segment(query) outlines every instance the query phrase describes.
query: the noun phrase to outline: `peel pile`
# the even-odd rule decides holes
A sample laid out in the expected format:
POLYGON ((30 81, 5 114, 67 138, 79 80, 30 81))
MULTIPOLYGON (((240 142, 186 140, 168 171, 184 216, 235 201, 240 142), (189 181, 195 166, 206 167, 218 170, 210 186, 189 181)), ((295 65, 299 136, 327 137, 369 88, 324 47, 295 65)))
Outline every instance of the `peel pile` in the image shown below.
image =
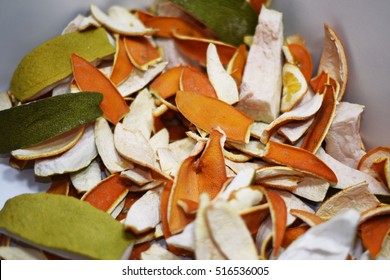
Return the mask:
POLYGON ((10 165, 21 170, 32 164, 36 176, 51 178, 51 185, 46 193, 26 194, 9 199, 0 213, 0 258, 5 259, 49 259, 53 258, 132 259, 390 259, 390 148, 384 145, 366 152, 359 131, 359 124, 364 106, 343 101, 348 79, 348 66, 344 48, 334 29, 325 23, 322 55, 318 66, 314 67, 304 39, 296 34, 284 38, 283 15, 270 7, 271 1, 240 1, 221 0, 217 1, 194 1, 159 1, 149 10, 129 10, 115 5, 104 12, 92 3, 89 16, 78 15, 64 30, 63 34, 38 47, 24 58, 15 73, 10 90, 0 94, 1 153, 10 153, 10 165), (206 6, 223 5, 230 18, 217 9, 214 17, 228 22, 229 18, 245 19, 248 29, 229 31, 222 22, 214 23, 206 6), (74 44, 74 40, 84 36, 89 39, 74 44), (75 112, 86 117, 75 119, 75 112))

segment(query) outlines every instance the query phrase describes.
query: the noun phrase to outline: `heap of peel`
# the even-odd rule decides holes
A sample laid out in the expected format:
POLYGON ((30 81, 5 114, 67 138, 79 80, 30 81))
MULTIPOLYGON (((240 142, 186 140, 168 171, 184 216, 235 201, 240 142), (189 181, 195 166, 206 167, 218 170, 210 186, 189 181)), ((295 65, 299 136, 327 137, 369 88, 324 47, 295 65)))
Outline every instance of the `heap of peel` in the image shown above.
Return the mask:
POLYGON ((138 259, 151 260, 174 259, 230 260, 241 259, 332 259, 389 258, 390 230, 388 197, 390 193, 390 147, 382 146, 366 152, 359 130, 359 122, 364 106, 343 101, 348 81, 347 51, 333 28, 325 23, 322 55, 318 66, 314 64, 304 39, 297 34, 286 37, 283 28, 283 14, 271 8, 271 1, 158 1, 152 10, 131 10, 114 5, 106 11, 91 3, 89 17, 78 16, 65 28, 63 33, 36 48, 23 59, 15 72, 9 92, 0 94, 0 153, 10 153, 10 165, 23 169, 28 163, 33 164, 35 176, 50 178, 51 186, 45 193, 27 194, 11 198, 0 212, 1 247, 0 257, 5 259, 24 258, 46 259, 48 253, 67 259, 138 259), (234 19, 247 22, 246 28, 233 31, 224 28, 234 19), (244 44, 244 35, 252 35, 252 44, 244 44), (364 254, 355 249, 356 240, 362 244, 364 254), (39 64, 40 72, 29 67, 34 63, 39 64), (216 11, 210 19, 208 8, 216 11))

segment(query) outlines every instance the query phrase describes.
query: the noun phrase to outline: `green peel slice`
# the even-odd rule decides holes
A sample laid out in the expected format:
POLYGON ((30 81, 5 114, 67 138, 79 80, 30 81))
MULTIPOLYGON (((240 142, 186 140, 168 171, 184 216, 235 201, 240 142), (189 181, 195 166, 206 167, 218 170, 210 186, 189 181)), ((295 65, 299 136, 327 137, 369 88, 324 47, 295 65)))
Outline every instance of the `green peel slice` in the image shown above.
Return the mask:
POLYGON ((41 142, 71 130, 76 127, 94 120, 103 114, 99 106, 103 97, 100 93, 92 92, 81 92, 77 93, 65 94, 34 101, 30 103, 14 107, 6 110, 0 111, 0 154, 9 152, 16 149, 27 147, 41 142))
POLYGON ((104 58, 115 53, 115 48, 110 43, 106 31, 102 28, 79 32, 75 32, 58 36, 50 40, 35 48, 23 58, 14 73, 10 85, 10 89, 16 98, 23 101, 39 95, 51 89, 57 83, 68 77, 72 73, 71 54, 76 53, 91 62, 100 59, 104 58))
POLYGON ((95 208, 88 203, 75 198, 61 195, 42 193, 24 194, 13 198, 7 201, 0 213, 0 230, 13 237, 21 240, 56 254, 66 257, 72 256, 73 257, 97 259, 120 259, 127 253, 128 249, 133 243, 133 237, 125 232, 122 224, 114 219, 108 214, 95 208))
POLYGON ((177 4, 189 13, 202 22, 217 34, 220 40, 229 44, 238 45, 243 42, 244 36, 253 35, 258 21, 258 17, 255 11, 251 7, 246 0, 190 0, 192 1, 184 0, 172 0, 173 3, 177 4))

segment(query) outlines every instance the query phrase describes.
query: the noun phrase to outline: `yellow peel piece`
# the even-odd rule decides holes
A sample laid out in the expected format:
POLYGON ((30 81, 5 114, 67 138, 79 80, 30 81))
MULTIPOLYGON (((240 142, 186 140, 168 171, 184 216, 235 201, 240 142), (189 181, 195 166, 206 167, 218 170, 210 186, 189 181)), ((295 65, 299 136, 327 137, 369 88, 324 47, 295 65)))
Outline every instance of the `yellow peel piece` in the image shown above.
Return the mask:
POLYGON ((20 160, 31 160, 35 159, 48 157, 55 156, 64 152, 72 148, 79 140, 83 134, 86 126, 79 126, 65 133, 48 140, 47 140, 42 143, 25 148, 20 149, 12 151, 11 155, 20 160))

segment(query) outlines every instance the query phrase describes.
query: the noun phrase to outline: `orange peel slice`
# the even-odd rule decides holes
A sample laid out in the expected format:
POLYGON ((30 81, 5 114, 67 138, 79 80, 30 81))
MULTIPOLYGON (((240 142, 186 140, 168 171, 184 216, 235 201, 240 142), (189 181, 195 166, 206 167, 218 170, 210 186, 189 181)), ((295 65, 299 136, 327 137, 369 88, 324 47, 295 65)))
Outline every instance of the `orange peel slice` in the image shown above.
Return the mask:
POLYGON ((337 178, 335 174, 331 168, 327 165, 319 158, 315 155, 306 150, 300 148, 285 144, 269 141, 266 146, 264 156, 263 154, 263 159, 279 164, 291 167, 297 170, 326 180, 333 183, 337 183, 337 178))
POLYGON ((380 157, 375 160, 371 166, 372 169, 378 174, 378 178, 387 185, 387 186, 390 190, 390 158, 388 157, 380 157))
POLYGON ((46 192, 48 193, 55 194, 63 195, 67 196, 69 193, 70 185, 69 176, 67 175, 56 175, 58 176, 53 176, 49 179, 51 179, 51 184, 49 188, 46 192))
POLYGON ((264 130, 262 134, 260 139, 263 144, 267 143, 273 134, 281 127, 285 125, 294 121, 301 121, 306 120, 310 118, 320 109, 324 99, 324 95, 320 94, 316 94, 306 102, 303 103, 292 109, 292 110, 281 115, 268 125, 264 130))
POLYGON ((195 155, 191 156, 184 160, 179 170, 172 189, 169 200, 169 218, 168 216, 169 230, 172 233, 176 233, 182 230, 192 219, 187 216, 180 205, 177 204, 179 200, 190 201, 197 204, 199 203, 199 195, 204 192, 208 194, 212 200, 214 198, 222 191, 224 184, 227 179, 225 165, 222 150, 223 145, 221 141, 224 135, 216 130, 212 130, 209 140, 202 154, 199 158, 195 155))
POLYGON ((178 90, 180 90, 179 86, 182 73, 185 66, 177 66, 175 67, 170 69, 166 71, 160 75, 150 84, 149 88, 152 93, 155 94, 164 99, 166 99, 175 95, 178 90))
POLYGON ((103 101, 101 102, 100 107, 103 111, 104 117, 112 123, 117 124, 129 110, 129 109, 125 101, 113 83, 92 64, 87 61, 83 58, 75 54, 72 54, 72 64, 74 76, 78 86, 83 91, 93 91, 102 93, 103 97, 103 101))
POLYGON ((174 30, 172 33, 177 46, 187 55, 193 59, 197 61, 203 65, 205 65, 207 60, 207 54, 206 56, 208 45, 211 43, 215 45, 221 60, 222 64, 227 65, 233 56, 237 49, 237 48, 231 45, 226 44, 222 42, 204 38, 200 38, 181 35, 174 30))
POLYGON ((184 66, 180 79, 180 90, 183 91, 195 93, 202 95, 207 96, 214 98, 218 98, 217 94, 212 84, 206 74, 194 67, 190 66, 184 66))
POLYGON ((377 172, 372 167, 375 161, 380 158, 390 158, 390 147, 386 146, 380 146, 375 148, 374 148, 367 152, 360 160, 358 164, 357 169, 376 178, 381 179, 377 172))
POLYGON ((285 203, 281 196, 277 193, 271 190, 267 190, 265 193, 269 206, 272 219, 273 230, 273 253, 272 251, 273 256, 277 256, 279 252, 284 236, 286 230, 287 218, 287 208, 285 203))
POLYGON ((93 188, 91 190, 84 194, 81 200, 85 201, 89 203, 95 207, 103 211, 110 213, 126 196, 128 192, 128 185, 120 178, 119 174, 115 174, 108 177, 93 188))
POLYGON ((333 87, 327 85, 325 86, 324 99, 322 105, 315 117, 313 122, 309 128, 301 146, 301 148, 305 149, 314 153, 318 150, 324 140, 334 118, 336 110, 337 101, 335 92, 333 87))
POLYGON ((124 40, 126 51, 133 65, 140 70, 144 71, 148 70, 149 66, 153 65, 162 60, 160 54, 156 48, 152 44, 148 38, 144 37, 124 37, 124 40))
POLYGON ((229 62, 228 66, 227 67, 227 72, 232 76, 236 83, 238 88, 241 86, 242 80, 243 75, 247 59, 248 53, 247 49, 245 45, 246 44, 241 44, 229 62))
POLYGON ((262 204, 242 211, 240 211, 240 215, 243 220, 245 223, 249 231, 252 235, 256 234, 258 230, 263 222, 269 215, 269 208, 268 204, 262 204))
POLYGON ((290 213, 300 219, 304 222, 311 227, 315 226, 325 221, 325 220, 313 213, 298 209, 292 209, 291 208, 290 213))
POLYGON ((368 211, 363 212, 362 217, 360 222, 360 226, 361 236, 363 244, 368 250, 372 258, 376 258, 379 254, 384 246, 385 240, 388 236, 390 228, 390 206, 386 205, 386 206, 379 207, 367 210, 368 211))
POLYGON ((116 51, 114 59, 112 71, 110 75, 110 78, 112 82, 116 85, 118 85, 128 78, 132 71, 134 67, 129 58, 127 54, 125 46, 123 37, 117 34, 115 34, 116 46, 116 51))
POLYGON ((197 126, 209 132, 219 127, 224 131, 228 140, 244 143, 248 143, 250 135, 250 128, 254 120, 252 119, 232 106, 222 101, 212 98, 189 92, 178 91, 176 95, 176 104, 179 110, 184 116, 184 117, 197 126))
POLYGON ((329 25, 325 24, 324 26, 325 34, 323 42, 323 49, 318 69, 318 73, 324 71, 326 72, 337 81, 340 86, 340 90, 337 94, 337 99, 339 102, 342 98, 345 92, 348 79, 348 65, 347 58, 345 53, 344 48, 339 38, 334 30, 329 25))

